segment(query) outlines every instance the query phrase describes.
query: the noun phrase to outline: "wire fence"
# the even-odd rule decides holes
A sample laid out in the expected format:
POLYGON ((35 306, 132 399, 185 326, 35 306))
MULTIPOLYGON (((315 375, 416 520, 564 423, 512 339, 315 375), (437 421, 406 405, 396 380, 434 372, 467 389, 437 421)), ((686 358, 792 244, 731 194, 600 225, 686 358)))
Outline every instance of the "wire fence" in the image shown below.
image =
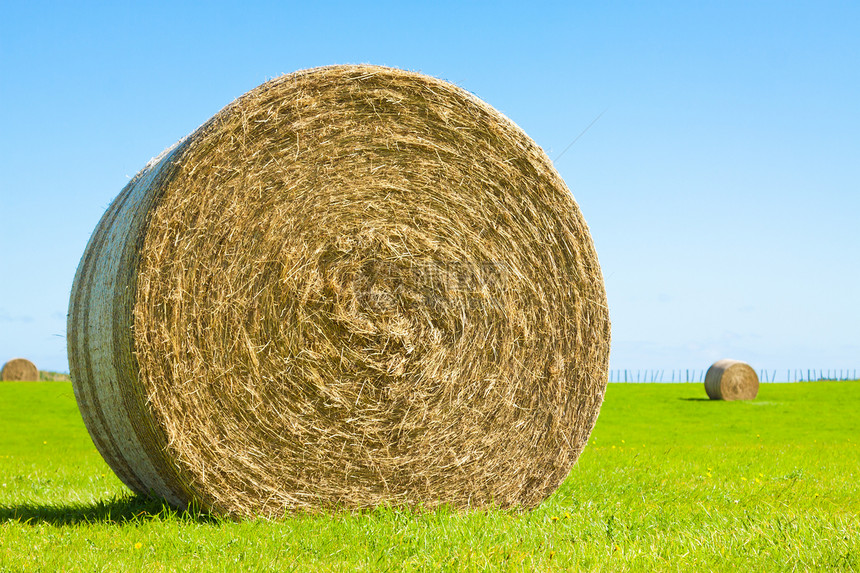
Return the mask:
MULTIPOLYGON (((612 369, 609 373, 609 382, 634 383, 680 383, 703 382, 707 369, 673 369, 669 370, 655 369, 612 369)), ((762 369, 758 371, 759 382, 784 382, 835 381, 858 380, 859 369, 762 369)))

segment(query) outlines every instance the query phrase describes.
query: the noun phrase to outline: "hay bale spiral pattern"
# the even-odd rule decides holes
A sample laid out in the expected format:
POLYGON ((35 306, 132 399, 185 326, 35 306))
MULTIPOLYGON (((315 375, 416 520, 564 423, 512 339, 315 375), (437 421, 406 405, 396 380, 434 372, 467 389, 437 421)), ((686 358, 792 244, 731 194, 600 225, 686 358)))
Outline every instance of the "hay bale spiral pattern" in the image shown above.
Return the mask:
POLYGON ((5 381, 38 381, 40 378, 38 368, 29 360, 22 358, 15 358, 5 363, 0 373, 0 380, 5 381))
POLYGON ((724 359, 716 362, 708 369, 705 379, 705 388, 710 400, 752 400, 757 396, 759 385, 759 379, 754 369, 748 364, 740 361, 729 359, 724 359))
POLYGON ((120 193, 100 222, 81 261, 72 291, 68 333, 71 370, 78 402, 96 446, 120 478, 135 491, 155 493, 180 506, 193 501, 213 511, 236 515, 280 515, 291 510, 380 505, 533 507, 553 491, 567 475, 587 440, 603 399, 608 364, 609 322, 603 281, 588 229, 572 196, 544 153, 513 123, 476 97, 446 82, 410 72, 371 66, 335 66, 298 72, 267 82, 236 100, 198 130, 154 160, 120 193))

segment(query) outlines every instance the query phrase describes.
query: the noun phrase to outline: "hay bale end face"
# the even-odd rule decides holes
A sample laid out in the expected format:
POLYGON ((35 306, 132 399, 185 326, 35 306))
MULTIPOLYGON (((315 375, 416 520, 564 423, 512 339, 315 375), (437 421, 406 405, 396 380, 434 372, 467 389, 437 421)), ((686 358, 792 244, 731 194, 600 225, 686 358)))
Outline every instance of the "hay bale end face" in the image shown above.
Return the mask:
POLYGON ((5 381, 39 381, 39 372, 36 366, 29 360, 22 358, 16 358, 7 362, 0 371, 0 380, 5 381))
POLYGON ((275 516, 301 509, 370 507, 383 504, 430 508, 440 505, 533 507, 557 488, 579 456, 599 413, 608 376, 609 319, 601 271, 586 224, 570 193, 542 150, 508 119, 471 94, 448 83, 411 72, 372 66, 335 66, 298 72, 267 82, 236 100, 188 137, 148 164, 117 197, 95 230, 79 266, 71 295, 68 332, 70 367, 79 406, 95 444, 119 477, 136 492, 154 493, 181 507, 192 502, 219 514, 275 516))
POLYGON ((710 400, 752 400, 758 395, 759 381, 757 374, 751 366, 743 362, 729 359, 723 359, 715 363, 708 369, 705 379, 705 388, 710 400))

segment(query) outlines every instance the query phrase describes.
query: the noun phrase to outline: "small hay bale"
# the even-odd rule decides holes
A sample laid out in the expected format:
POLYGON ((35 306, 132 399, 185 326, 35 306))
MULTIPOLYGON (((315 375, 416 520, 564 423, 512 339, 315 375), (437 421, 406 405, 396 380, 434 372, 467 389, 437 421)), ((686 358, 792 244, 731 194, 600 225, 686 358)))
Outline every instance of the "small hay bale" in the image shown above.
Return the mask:
POLYGON ((757 396, 759 385, 759 379, 753 368, 744 362, 728 359, 716 361, 708 370, 705 379, 705 388, 710 400, 752 400, 757 396))
POLYGON ((154 493, 181 507, 192 502, 218 514, 278 516, 290 511, 378 506, 533 507, 558 487, 582 451, 599 412, 607 380, 610 327, 603 280, 587 226, 571 194, 542 150, 508 119, 471 94, 448 83, 411 72, 371 66, 334 66, 298 72, 267 82, 236 100, 188 137, 148 164, 115 199, 96 229, 79 265, 71 296, 68 330, 70 368, 79 405, 95 444, 114 471, 135 492, 154 493))
POLYGON ((29 360, 22 358, 16 358, 9 361, 5 364, 0 372, 0 380, 5 381, 39 381, 39 372, 36 366, 29 360))

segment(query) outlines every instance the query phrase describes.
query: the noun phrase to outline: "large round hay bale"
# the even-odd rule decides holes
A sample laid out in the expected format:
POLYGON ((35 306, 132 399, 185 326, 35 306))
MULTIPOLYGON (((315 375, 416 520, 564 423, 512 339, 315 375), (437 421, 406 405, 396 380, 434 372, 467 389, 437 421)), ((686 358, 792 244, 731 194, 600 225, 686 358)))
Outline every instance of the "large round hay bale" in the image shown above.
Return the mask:
POLYGON ((597 418, 608 378, 609 320, 602 276, 586 224, 569 191, 542 150, 511 121, 468 92, 442 81, 410 72, 372 66, 335 66, 299 72, 269 81, 236 100, 199 129, 147 165, 116 198, 97 227, 81 260, 71 295, 68 334, 70 364, 77 400, 96 446, 120 478, 135 491, 155 493, 180 506, 194 502, 209 510, 237 515, 279 515, 292 510, 334 507, 359 508, 385 504, 415 507, 534 506, 556 489, 577 459, 597 418))
POLYGON ((38 368, 29 360, 22 358, 15 358, 5 363, 0 373, 0 380, 5 381, 36 381, 40 380, 38 368))
POLYGON ((724 359, 716 362, 708 369, 705 379, 705 388, 710 400, 752 400, 757 396, 759 385, 759 379, 753 368, 746 363, 736 360, 724 359))

